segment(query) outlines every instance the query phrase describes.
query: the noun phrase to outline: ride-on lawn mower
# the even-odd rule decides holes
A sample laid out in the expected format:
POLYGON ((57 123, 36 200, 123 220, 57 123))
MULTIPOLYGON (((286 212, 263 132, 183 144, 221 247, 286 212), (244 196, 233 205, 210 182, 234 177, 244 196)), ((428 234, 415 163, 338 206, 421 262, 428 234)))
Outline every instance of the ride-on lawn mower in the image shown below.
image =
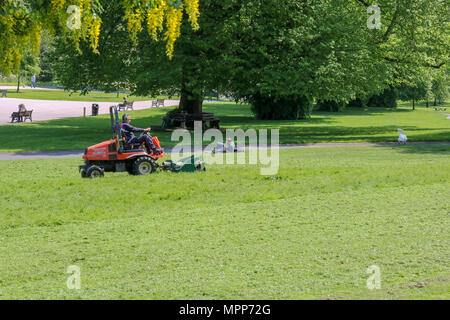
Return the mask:
MULTIPOLYGON (((105 172, 127 172, 134 175, 147 175, 155 172, 158 167, 155 161, 166 156, 165 152, 155 153, 149 153, 143 144, 128 144, 122 134, 117 107, 114 106, 110 108, 110 114, 113 133, 113 139, 101 143, 93 146, 86 149, 83 158, 86 164, 79 167, 83 178, 94 178, 103 177, 105 172)), ((152 140, 156 148, 161 149, 160 142, 156 136, 152 140)))
MULTIPOLYGON (((110 114, 113 133, 113 139, 101 143, 93 146, 86 149, 83 158, 85 161, 85 165, 80 166, 79 169, 83 178, 96 178, 103 177, 105 172, 127 172, 133 175, 145 175, 153 173, 160 167, 155 161, 166 156, 165 152, 154 153, 153 151, 150 153, 143 144, 128 144, 122 134, 117 107, 114 106, 110 108, 110 114)), ((164 162, 161 167, 163 170, 175 172, 186 172, 205 171, 204 161, 199 157, 192 156, 175 162, 169 160, 164 162)), ((157 137, 152 138, 153 143, 157 149, 161 149, 160 143, 157 137)))

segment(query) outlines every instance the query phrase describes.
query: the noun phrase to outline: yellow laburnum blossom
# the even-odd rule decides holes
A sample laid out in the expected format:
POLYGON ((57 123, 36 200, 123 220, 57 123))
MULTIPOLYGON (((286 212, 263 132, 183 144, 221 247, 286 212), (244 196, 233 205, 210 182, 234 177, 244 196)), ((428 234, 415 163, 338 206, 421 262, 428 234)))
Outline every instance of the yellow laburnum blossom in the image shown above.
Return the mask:
POLYGON ((96 18, 97 19, 92 19, 92 21, 90 25, 89 32, 90 45, 93 49, 95 53, 98 53, 99 35, 100 37, 101 27, 102 22, 100 19, 96 18))
POLYGON ((137 40, 137 36, 138 34, 142 29, 142 19, 141 14, 142 16, 142 10, 138 9, 135 11, 127 9, 125 13, 125 16, 127 20, 127 23, 128 29, 131 33, 131 38, 135 41, 137 40))
POLYGON ((190 21, 193 28, 195 30, 199 29, 198 20, 199 14, 200 16, 199 9, 199 0, 195 0, 191 1, 187 0, 189 1, 184 1, 185 10, 186 12, 189 16, 189 21, 190 21))
POLYGON ((60 11, 67 7, 66 0, 51 0, 51 7, 53 11, 60 11))
POLYGON ((147 15, 147 26, 149 34, 151 35, 154 40, 158 40, 157 39, 158 32, 162 32, 164 26, 165 12, 165 7, 163 6, 157 6, 159 7, 151 8, 149 9, 147 15))
POLYGON ((166 52, 170 59, 172 59, 173 55, 174 48, 174 44, 176 40, 180 35, 180 30, 182 22, 183 13, 183 9, 177 9, 173 7, 169 7, 167 11, 166 16, 167 16, 166 23, 166 31, 164 39, 167 42, 166 47, 166 52))
MULTIPOLYGON (((79 49, 79 41, 84 40, 89 41, 90 47, 98 54, 99 39, 102 23, 99 12, 95 12, 98 0, 51 0, 44 3, 41 12, 32 14, 26 6, 16 7, 11 0, 0 1, 2 12, 0 16, 0 72, 8 74, 19 66, 23 51, 32 48, 36 53, 39 48, 42 27, 53 33, 62 28, 67 28, 67 34, 74 44, 75 48, 79 49), (68 6, 77 6, 76 19, 80 20, 80 27, 71 29, 67 27, 69 17, 74 17, 74 12, 67 12, 68 6), (28 18, 31 22, 26 25, 15 15, 18 13, 28 18), (17 33, 17 25, 26 28, 17 33)), ((147 31, 153 39, 158 40, 158 35, 163 34, 166 45, 167 55, 172 59, 175 41, 180 37, 180 30, 184 11, 189 17, 189 21, 193 29, 198 29, 199 5, 199 0, 120 0, 124 8, 124 14, 132 39, 137 40, 137 34, 143 30, 143 26, 147 26, 147 31)))
POLYGON ((167 54, 171 60, 173 55, 174 45, 175 41, 180 37, 180 31, 184 11, 189 15, 189 20, 193 29, 196 30, 199 28, 198 22, 199 12, 199 0, 143 0, 139 1, 131 0, 122 0, 126 10, 125 18, 128 20, 128 29, 131 33, 134 40, 137 40, 137 34, 142 31, 142 25, 146 22, 148 32, 153 39, 157 40, 159 33, 163 32, 165 27, 164 40, 167 43, 166 48, 167 54))
POLYGON ((41 26, 39 22, 28 18, 26 8, 18 6, 11 1, 6 1, 0 3, 2 11, 0 17, 0 74, 9 75, 12 71, 16 71, 19 67, 23 54, 23 51, 32 49, 35 54, 39 53, 40 46, 41 26))

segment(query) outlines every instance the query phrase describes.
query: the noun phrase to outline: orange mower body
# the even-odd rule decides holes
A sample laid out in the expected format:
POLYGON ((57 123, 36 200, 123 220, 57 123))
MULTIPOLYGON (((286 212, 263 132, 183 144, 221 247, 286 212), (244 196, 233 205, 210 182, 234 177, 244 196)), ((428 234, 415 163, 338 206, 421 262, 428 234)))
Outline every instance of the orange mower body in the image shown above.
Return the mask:
MULTIPOLYGON (((83 157, 85 164, 79 167, 83 178, 94 178, 103 177, 105 172, 127 172, 133 175, 147 175, 155 172, 159 166, 155 161, 166 156, 165 152, 155 153, 149 152, 143 144, 139 144, 131 145, 127 143, 120 130, 120 126, 117 108, 112 106, 110 109, 113 133, 113 139, 106 141, 90 147, 85 150, 83 157)), ((151 139, 156 148, 161 149, 160 141, 156 136, 151 139)))

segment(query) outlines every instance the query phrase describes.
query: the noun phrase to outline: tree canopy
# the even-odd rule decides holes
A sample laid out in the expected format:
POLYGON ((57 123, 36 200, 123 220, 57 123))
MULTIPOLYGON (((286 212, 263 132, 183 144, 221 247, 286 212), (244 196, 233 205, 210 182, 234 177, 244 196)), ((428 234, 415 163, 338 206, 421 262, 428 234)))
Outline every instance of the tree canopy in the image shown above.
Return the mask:
POLYGON ((445 1, 413 1, 409 2, 392 0, 377 1, 381 11, 381 29, 371 29, 366 26, 368 17, 367 10, 370 4, 364 1, 329 1, 325 0, 307 1, 289 1, 262 0, 258 1, 247 1, 241 8, 237 17, 240 28, 234 29, 236 39, 243 39, 235 43, 235 50, 239 73, 235 80, 251 84, 248 89, 236 82, 235 92, 239 92, 242 98, 256 93, 266 95, 287 95, 301 92, 311 99, 346 101, 355 96, 372 94, 381 91, 395 81, 400 81, 410 74, 424 68, 440 68, 448 61, 449 47, 449 23, 445 1))
POLYGON ((79 42, 82 55, 67 46, 63 37, 58 37, 56 43, 57 49, 55 55, 57 73, 65 86, 73 90, 83 90, 89 88, 96 88, 113 92, 122 89, 129 89, 138 94, 145 95, 176 94, 185 93, 186 101, 193 109, 195 102, 197 108, 201 108, 202 96, 207 92, 224 86, 229 78, 229 72, 234 68, 225 61, 225 54, 232 41, 224 32, 224 27, 235 10, 229 10, 231 1, 218 1, 204 0, 200 2, 200 10, 202 14, 198 20, 201 27, 198 31, 193 30, 189 21, 185 19, 181 26, 181 36, 175 44, 173 59, 167 59, 166 48, 162 42, 154 41, 148 32, 139 32, 136 39, 129 38, 126 22, 120 19, 121 9, 119 4, 106 0, 101 1, 104 11, 101 15, 104 31, 99 39, 99 47, 100 55, 94 54, 86 41, 79 42))
POLYGON ((130 27, 130 19, 120 20, 121 7, 108 1, 100 1, 104 11, 100 15, 104 32, 100 35, 98 49, 102 55, 93 54, 88 39, 79 42, 81 54, 63 45, 59 46, 60 66, 67 71, 62 82, 71 89, 102 87, 113 91, 120 87, 130 88, 135 93, 157 95, 163 91, 182 94, 182 108, 189 112, 199 112, 204 94, 214 89, 232 93, 237 100, 258 101, 273 106, 272 110, 264 110, 265 117, 276 112, 293 118, 309 116, 313 100, 346 102, 357 97, 367 98, 401 82, 424 70, 440 70, 448 63, 449 41, 448 34, 449 28, 446 1, 440 0, 407 2, 398 0, 379 0, 381 24, 378 29, 368 27, 369 5, 366 1, 330 0, 201 0, 199 10, 202 14, 197 18, 200 29, 196 31, 189 19, 183 19, 178 39, 173 48, 173 60, 167 59, 167 45, 151 40, 156 36, 140 27, 130 27), (292 106, 292 112, 279 112, 283 104, 292 106), (303 105, 302 110, 294 109, 295 104, 303 105), (128 30, 134 30, 130 39, 128 30))
MULTIPOLYGON (((90 46, 94 53, 98 53, 98 43, 101 31, 102 20, 100 16, 103 10, 100 0, 0 0, 0 67, 0 72, 7 75, 18 66, 23 55, 31 47, 37 54, 42 33, 43 28, 55 34, 67 36, 72 40, 77 49, 80 41, 88 41, 90 46)), ((151 34, 154 39, 158 39, 161 33, 166 44, 166 52, 168 56, 172 56, 174 44, 180 34, 180 26, 185 12, 194 30, 198 28, 197 20, 199 15, 198 6, 200 0, 121 0, 124 18, 127 22, 127 27, 132 37, 134 37, 145 28, 151 34)))

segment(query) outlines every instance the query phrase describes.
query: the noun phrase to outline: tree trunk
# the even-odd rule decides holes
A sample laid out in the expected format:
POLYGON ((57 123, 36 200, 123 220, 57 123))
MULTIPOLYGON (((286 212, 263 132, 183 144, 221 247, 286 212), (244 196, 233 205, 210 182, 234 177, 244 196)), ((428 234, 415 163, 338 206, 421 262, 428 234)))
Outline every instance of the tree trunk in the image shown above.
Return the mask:
MULTIPOLYGON (((199 94, 200 93, 195 93, 193 86, 190 82, 195 79, 197 79, 198 70, 196 70, 195 65, 191 65, 187 62, 185 60, 182 64, 181 87, 181 93, 179 109, 184 112, 190 114, 195 114, 202 113, 202 108, 204 97, 199 94)), ((184 52, 188 56, 197 56, 197 53, 194 51, 184 52)))
POLYGON ((429 101, 427 99, 426 104, 426 108, 429 108, 429 101))
POLYGON ((415 110, 415 99, 413 97, 413 110, 415 110))
POLYGON ((185 91, 182 91, 179 108, 183 111, 189 114, 193 114, 202 113, 203 98, 197 95, 190 94, 190 93, 184 90, 185 91))
POLYGON ((435 96, 434 101, 434 106, 437 106, 437 99, 435 96))
POLYGON ((17 92, 18 94, 20 91, 20 76, 18 76, 17 92))

